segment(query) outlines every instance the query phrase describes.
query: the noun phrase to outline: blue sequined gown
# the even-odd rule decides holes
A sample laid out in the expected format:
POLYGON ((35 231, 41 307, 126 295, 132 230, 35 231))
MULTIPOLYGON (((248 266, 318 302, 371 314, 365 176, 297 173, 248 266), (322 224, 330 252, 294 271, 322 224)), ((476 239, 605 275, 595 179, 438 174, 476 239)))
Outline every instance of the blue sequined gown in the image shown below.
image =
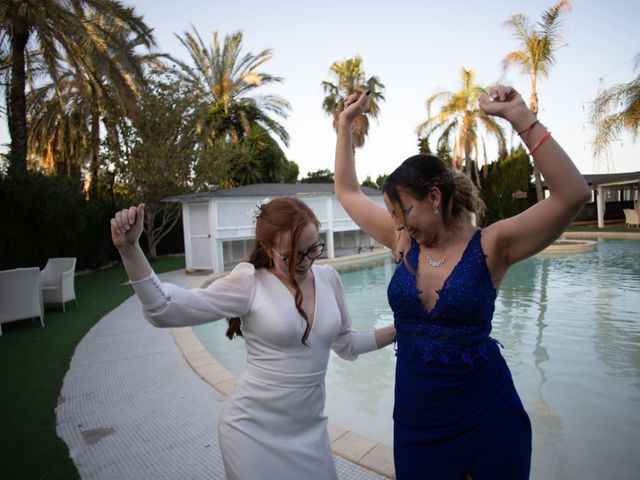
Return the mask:
MULTIPOLYGON (((497 293, 492 283, 481 244, 481 231, 477 230, 471 238, 460 260, 444 283, 432 311, 427 311, 420 300, 414 273, 409 270, 403 261, 399 262, 388 288, 389 303, 393 311, 397 337, 396 353, 397 357, 394 414, 394 456, 397 479, 460 479, 469 472, 474 480, 507 478, 514 479, 528 478, 531 452, 531 429, 529 420, 514 386, 510 372, 495 340, 489 337, 497 293)), ((414 271, 418 270, 419 245, 413 240, 406 259, 414 271)))

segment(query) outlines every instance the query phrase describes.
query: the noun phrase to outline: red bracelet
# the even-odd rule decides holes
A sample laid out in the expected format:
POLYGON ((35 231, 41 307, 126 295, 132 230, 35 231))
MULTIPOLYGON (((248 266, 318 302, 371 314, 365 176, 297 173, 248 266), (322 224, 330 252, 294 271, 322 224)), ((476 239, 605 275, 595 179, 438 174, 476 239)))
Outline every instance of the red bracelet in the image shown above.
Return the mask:
POLYGON ((551 131, 547 131, 538 141, 530 151, 529 154, 531 157, 536 151, 551 135, 551 131))
POLYGON ((520 136, 523 134, 533 129, 539 122, 539 120, 535 120, 530 126, 525 129, 516 133, 520 136))

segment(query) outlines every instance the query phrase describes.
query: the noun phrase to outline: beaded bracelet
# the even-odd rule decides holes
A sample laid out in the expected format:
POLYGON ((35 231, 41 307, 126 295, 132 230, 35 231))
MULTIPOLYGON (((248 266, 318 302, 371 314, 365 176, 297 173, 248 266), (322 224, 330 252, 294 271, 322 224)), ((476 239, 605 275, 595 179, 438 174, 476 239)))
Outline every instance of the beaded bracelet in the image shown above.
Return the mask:
POLYGON ((539 120, 535 120, 534 122, 525 129, 516 133, 520 136, 524 133, 531 131, 539 122, 539 120))
POLYGON ((551 135, 551 131, 547 131, 530 150, 529 155, 532 156, 536 151, 551 135))

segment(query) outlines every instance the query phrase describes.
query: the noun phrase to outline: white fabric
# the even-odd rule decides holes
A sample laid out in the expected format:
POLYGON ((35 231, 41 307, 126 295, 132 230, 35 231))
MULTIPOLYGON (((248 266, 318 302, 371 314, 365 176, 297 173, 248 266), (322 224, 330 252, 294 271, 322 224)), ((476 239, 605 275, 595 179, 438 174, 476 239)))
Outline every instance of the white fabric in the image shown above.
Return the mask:
POLYGON ((342 358, 353 360, 359 354, 377 349, 373 331, 356 332, 351 329, 351 320, 345 307, 343 288, 337 273, 331 266, 313 266, 316 294, 314 322, 306 346, 301 343, 305 323, 296 308, 293 295, 275 275, 264 269, 256 270, 251 264, 241 263, 227 276, 215 282, 206 289, 185 290, 170 284, 163 284, 161 289, 149 289, 156 292, 156 299, 146 299, 144 303, 157 306, 145 309, 145 316, 153 324, 162 328, 195 325, 227 317, 240 316, 247 354, 247 364, 226 404, 219 422, 220 445, 228 479, 314 479, 323 480, 337 478, 327 431, 327 419, 324 414, 325 394, 324 380, 331 348, 342 358))
POLYGON ((156 273, 152 272, 150 276, 144 279, 130 282, 143 306, 147 310, 163 306, 167 303, 169 297, 156 273))
POLYGON ((44 328, 44 315, 43 298, 40 283, 41 273, 39 267, 32 267, 28 268, 22 268, 0 271, 0 335, 2 335, 1 324, 7 322, 29 318, 39 317, 42 325, 44 328))
POLYGON ((41 273, 41 285, 43 296, 43 300, 45 304, 54 303, 61 303, 63 311, 65 311, 65 302, 76 299, 74 280, 75 277, 76 257, 57 257, 48 259, 47 263, 41 273))

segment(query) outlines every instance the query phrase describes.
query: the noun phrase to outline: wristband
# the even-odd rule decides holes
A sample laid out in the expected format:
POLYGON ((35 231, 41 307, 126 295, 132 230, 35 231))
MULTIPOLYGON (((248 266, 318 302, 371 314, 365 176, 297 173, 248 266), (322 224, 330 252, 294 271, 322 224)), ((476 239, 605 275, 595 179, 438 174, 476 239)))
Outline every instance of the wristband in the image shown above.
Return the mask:
POLYGON ((532 130, 539 122, 539 120, 535 120, 530 126, 525 129, 516 133, 520 136, 522 135, 522 134, 532 130))
POLYGON ((551 135, 551 131, 547 131, 530 150, 529 155, 533 156, 533 155, 536 151, 551 135))

